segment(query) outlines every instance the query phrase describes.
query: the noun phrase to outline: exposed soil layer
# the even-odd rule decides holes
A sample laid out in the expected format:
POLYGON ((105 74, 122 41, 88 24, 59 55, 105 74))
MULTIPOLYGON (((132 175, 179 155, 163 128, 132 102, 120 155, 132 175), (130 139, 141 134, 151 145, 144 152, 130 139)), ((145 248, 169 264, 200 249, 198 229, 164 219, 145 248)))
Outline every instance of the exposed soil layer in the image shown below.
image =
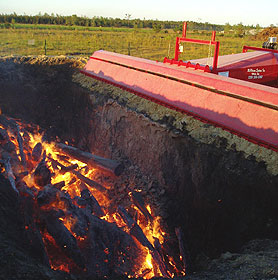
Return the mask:
MULTIPOLYGON (((206 272, 191 275, 192 279, 269 279, 278 276, 277 268, 278 247, 276 241, 253 241, 240 253, 240 248, 247 242, 255 238, 278 238, 278 198, 277 153, 257 146, 226 132, 155 104, 110 86, 79 76, 78 67, 84 66, 85 60, 63 57, 9 57, 0 59, 0 106, 2 113, 34 123, 46 130, 50 139, 58 138, 100 155, 124 161, 128 170, 119 181, 119 198, 127 183, 140 186, 146 199, 152 202, 158 214, 162 216, 172 234, 175 227, 181 226, 185 232, 188 249, 190 253, 193 270, 204 268, 206 272), (231 253, 222 254, 221 258, 212 262, 208 258, 214 258, 227 251, 231 253)), ((20 279, 32 272, 45 279, 57 279, 64 276, 38 265, 36 253, 25 248, 30 243, 17 239, 22 233, 19 220, 13 221, 11 217, 17 217, 17 205, 16 198, 8 198, 11 202, 5 204, 5 192, 1 192, 1 228, 0 237, 2 246, 0 255, 3 275, 9 270, 12 276, 11 263, 18 267, 21 276, 14 274, 14 278, 20 279), (5 258, 2 252, 6 252, 9 258, 5 258)))

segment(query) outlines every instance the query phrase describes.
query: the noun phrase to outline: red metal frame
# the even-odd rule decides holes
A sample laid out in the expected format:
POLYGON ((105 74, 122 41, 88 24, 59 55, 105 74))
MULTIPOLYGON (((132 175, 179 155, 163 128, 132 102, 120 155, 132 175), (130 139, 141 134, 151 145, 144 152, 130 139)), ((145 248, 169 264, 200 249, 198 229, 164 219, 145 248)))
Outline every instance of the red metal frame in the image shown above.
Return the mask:
POLYGON ((247 46, 243 46, 243 51, 241 52, 245 53, 249 50, 259 51, 263 51, 268 52, 277 53, 278 55, 278 50, 269 49, 256 47, 247 46))
POLYGON ((278 151, 278 137, 276 132, 278 131, 278 99, 277 90, 267 87, 259 85, 255 86, 247 82, 234 79, 229 80, 225 77, 198 72, 189 71, 184 67, 176 67, 140 58, 134 58, 129 56, 103 51, 97 51, 90 58, 82 73, 89 76, 121 88, 149 100, 192 116, 204 122, 210 123, 259 145, 278 151))
POLYGON ((166 56, 163 61, 163 63, 167 63, 176 65, 181 66, 185 66, 186 68, 191 67, 189 68, 194 68, 196 70, 203 70, 205 72, 211 72, 209 65, 204 65, 206 66, 201 65, 198 63, 194 64, 189 61, 188 62, 184 62, 181 60, 178 61, 174 59, 168 59, 166 56))
POLYGON ((196 69, 200 69, 205 71, 208 72, 214 72, 217 68, 219 52, 220 41, 215 41, 216 34, 216 30, 212 32, 212 36, 210 41, 205 40, 193 39, 186 38, 187 23, 185 22, 184 21, 183 28, 182 37, 177 37, 176 39, 175 52, 175 56, 173 60, 171 60, 165 57, 164 59, 164 63, 169 62, 167 63, 181 65, 188 67, 192 67, 196 69), (184 63, 183 61, 179 61, 179 57, 180 51, 179 52, 180 43, 182 42, 186 42, 198 44, 208 45, 212 45, 215 47, 214 52, 213 65, 211 71, 209 66, 207 65, 205 66, 195 65, 189 62, 190 63, 184 63))
POLYGON ((237 136, 245 139, 250 142, 274 151, 278 153, 278 146, 253 136, 248 135, 247 133, 241 132, 228 126, 219 123, 208 119, 202 116, 191 111, 186 110, 174 105, 168 103, 159 99, 160 98, 155 98, 151 96, 149 96, 143 93, 139 90, 134 89, 131 87, 127 87, 120 84, 116 82, 114 82, 105 78, 100 77, 96 74, 91 73, 93 72, 89 72, 86 70, 80 70, 81 73, 85 75, 101 81, 110 84, 119 88, 130 92, 138 96, 156 103, 163 106, 191 116, 198 120, 221 128, 237 136))

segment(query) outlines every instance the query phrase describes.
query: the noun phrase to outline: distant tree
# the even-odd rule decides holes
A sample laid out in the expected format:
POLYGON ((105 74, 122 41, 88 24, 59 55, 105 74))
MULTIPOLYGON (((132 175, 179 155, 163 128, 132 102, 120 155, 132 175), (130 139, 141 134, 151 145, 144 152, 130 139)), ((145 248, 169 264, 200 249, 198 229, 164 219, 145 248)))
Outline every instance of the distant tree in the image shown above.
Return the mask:
POLYGON ((232 27, 231 26, 228 22, 226 24, 225 22, 224 29, 224 33, 227 34, 229 33, 232 27))
POLYGON ((157 33, 161 31, 162 27, 162 25, 160 23, 156 22, 153 24, 153 30, 157 33))
MULTIPOLYGON (((127 27, 148 28, 152 28, 157 30, 164 29, 173 29, 177 31, 183 30, 182 29, 183 22, 179 21, 161 21, 157 20, 137 19, 131 19, 131 14, 126 13, 124 19, 116 18, 94 17, 90 18, 84 17, 80 17, 76 15, 68 16, 64 16, 56 14, 51 13, 51 15, 41 12, 34 16, 12 14, 0 14, 0 23, 7 23, 11 24, 13 18, 16 23, 20 23, 24 24, 28 23, 33 24, 47 24, 66 25, 73 26, 71 25, 90 26, 98 26, 127 27)), ((188 30, 223 30, 225 26, 221 25, 210 24, 209 22, 204 23, 198 22, 188 21, 188 30)))
POLYGON ((77 15, 75 15, 75 14, 71 16, 71 25, 78 25, 79 21, 77 15))
POLYGON ((235 25, 235 35, 236 37, 240 37, 240 38, 244 37, 245 33, 245 29, 242 23, 238 23, 240 24, 235 25))
POLYGON ((13 18, 12 17, 11 23, 14 28, 14 25, 16 22, 17 21, 13 18))

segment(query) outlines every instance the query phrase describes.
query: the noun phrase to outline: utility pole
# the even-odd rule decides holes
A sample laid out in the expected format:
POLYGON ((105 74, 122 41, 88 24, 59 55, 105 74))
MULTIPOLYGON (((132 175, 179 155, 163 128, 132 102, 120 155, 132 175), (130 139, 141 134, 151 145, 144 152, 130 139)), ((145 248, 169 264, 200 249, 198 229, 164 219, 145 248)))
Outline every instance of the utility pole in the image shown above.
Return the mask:
POLYGON ((131 14, 125 14, 125 16, 128 21, 128 27, 130 27, 129 21, 130 23, 131 14))

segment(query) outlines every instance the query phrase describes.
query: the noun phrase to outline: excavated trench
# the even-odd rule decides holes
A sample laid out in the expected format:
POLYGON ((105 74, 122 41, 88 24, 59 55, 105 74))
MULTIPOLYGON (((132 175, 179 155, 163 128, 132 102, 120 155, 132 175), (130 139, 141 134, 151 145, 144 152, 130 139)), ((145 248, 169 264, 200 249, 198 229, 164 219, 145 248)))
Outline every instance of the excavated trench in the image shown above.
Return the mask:
MULTIPOLYGON (((182 227, 192 270, 198 269, 198 260, 200 256, 217 257, 225 251, 236 252, 247 241, 257 238, 266 238, 277 239, 278 233, 278 180, 277 153, 255 145, 226 132, 155 104, 113 87, 90 79, 79 74, 78 68, 84 66, 85 60, 63 57, 7 57, 0 60, 0 107, 3 114, 38 125, 47 132, 49 138, 53 139, 58 138, 71 144, 99 155, 123 161, 126 167, 127 185, 140 185, 147 200, 152 203, 172 235, 176 227, 182 227)), ((125 186, 122 182, 118 187, 119 197, 125 186)), ((2 210, 1 220, 5 220, 2 210)))

